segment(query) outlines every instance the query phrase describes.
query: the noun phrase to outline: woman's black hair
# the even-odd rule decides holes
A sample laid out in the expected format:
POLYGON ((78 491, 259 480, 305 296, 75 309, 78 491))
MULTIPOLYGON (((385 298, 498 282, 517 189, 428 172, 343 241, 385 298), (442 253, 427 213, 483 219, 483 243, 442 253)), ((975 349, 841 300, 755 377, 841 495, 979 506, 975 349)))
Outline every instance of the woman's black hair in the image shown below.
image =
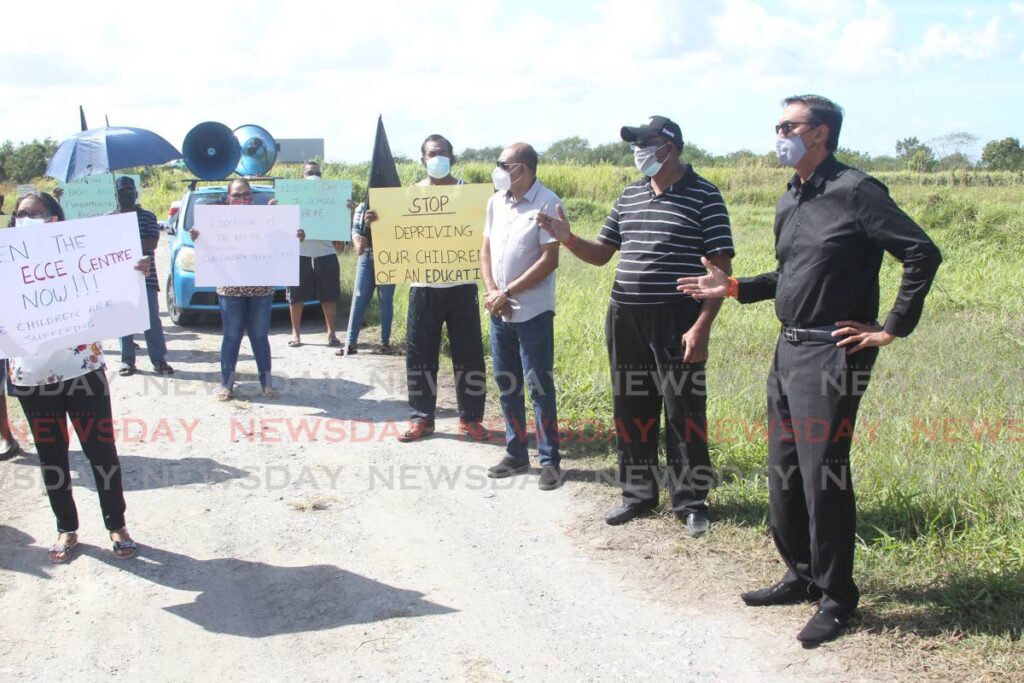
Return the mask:
POLYGON ((31 192, 19 197, 15 206, 15 210, 11 216, 8 227, 15 227, 15 216, 22 201, 29 198, 34 199, 43 204, 45 209, 52 216, 57 216, 59 222, 66 220, 64 212, 59 202, 51 195, 45 192, 31 192))

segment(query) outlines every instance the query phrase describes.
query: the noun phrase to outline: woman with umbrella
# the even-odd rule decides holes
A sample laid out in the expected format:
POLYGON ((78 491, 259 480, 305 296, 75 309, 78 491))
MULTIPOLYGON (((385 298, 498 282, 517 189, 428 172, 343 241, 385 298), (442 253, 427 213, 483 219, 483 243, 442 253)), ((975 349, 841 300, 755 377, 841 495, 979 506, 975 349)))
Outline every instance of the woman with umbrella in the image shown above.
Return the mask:
MULTIPOLYGON (((67 422, 69 417, 93 472, 105 525, 110 535, 114 555, 121 559, 131 558, 136 552, 136 545, 127 531, 121 471, 114 436, 114 427, 103 353, 99 341, 28 357, 9 358, 8 377, 10 395, 19 399, 35 443, 50 504, 55 515, 59 537, 48 553, 52 562, 59 563, 68 561, 78 541, 79 520, 72 495, 67 422)), ((30 193, 19 198, 13 219, 16 227, 63 221, 64 213, 58 202, 47 193, 30 193)), ((145 257, 135 265, 142 278, 148 270, 149 259, 145 257)))

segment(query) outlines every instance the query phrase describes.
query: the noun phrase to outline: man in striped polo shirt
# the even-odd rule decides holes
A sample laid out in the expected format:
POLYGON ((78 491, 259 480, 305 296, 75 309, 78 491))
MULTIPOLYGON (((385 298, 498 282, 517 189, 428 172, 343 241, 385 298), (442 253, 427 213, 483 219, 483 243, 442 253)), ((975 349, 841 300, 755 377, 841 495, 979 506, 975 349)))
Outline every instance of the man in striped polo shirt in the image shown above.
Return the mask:
MULTIPOLYGON (((115 182, 115 186, 118 208, 109 214, 134 212, 137 216, 143 255, 150 257, 150 265, 145 279, 150 325, 144 333, 148 355, 156 374, 163 375, 171 375, 174 371, 166 361, 167 348, 159 311, 158 295, 159 289, 154 254, 158 245, 160 234, 159 225, 155 215, 138 204, 138 192, 133 178, 129 176, 119 176, 115 182)), ((133 334, 121 338, 121 366, 119 370, 119 376, 130 376, 136 373, 136 352, 133 334)))
POLYGON ((621 252, 607 313, 605 327, 612 376, 613 402, 622 503, 604 517, 608 524, 623 524, 658 504, 658 439, 661 412, 665 410, 668 482, 673 512, 685 523, 689 536, 700 536, 709 526, 706 499, 714 478, 707 447, 706 396, 704 370, 711 327, 721 305, 721 299, 696 300, 675 290, 678 273, 704 274, 702 255, 729 273, 734 252, 727 210, 719 190, 680 161, 683 141, 679 126, 664 116, 652 116, 645 125, 621 128, 621 138, 633 145, 635 163, 645 177, 623 189, 595 242, 577 237, 560 209, 558 217, 540 215, 537 222, 581 260, 598 266, 606 264, 617 250, 621 252))

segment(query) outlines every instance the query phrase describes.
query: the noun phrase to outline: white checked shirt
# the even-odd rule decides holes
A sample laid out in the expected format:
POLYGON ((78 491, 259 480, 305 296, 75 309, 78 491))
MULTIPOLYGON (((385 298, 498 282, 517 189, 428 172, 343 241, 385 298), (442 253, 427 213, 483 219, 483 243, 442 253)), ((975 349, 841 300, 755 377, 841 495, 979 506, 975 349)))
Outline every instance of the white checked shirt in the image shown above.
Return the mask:
MULTIPOLYGON (((550 234, 538 226, 536 218, 539 211, 552 216, 557 216, 557 207, 563 206, 558 196, 537 180, 518 202, 508 193, 496 192, 488 202, 484 233, 484 237, 489 239, 492 275, 499 289, 503 289, 534 265, 541 257, 541 246, 556 242, 550 234)), ((511 298, 518 304, 518 308, 514 308, 508 321, 514 323, 527 321, 546 311, 555 311, 555 271, 530 290, 512 293, 511 298)))

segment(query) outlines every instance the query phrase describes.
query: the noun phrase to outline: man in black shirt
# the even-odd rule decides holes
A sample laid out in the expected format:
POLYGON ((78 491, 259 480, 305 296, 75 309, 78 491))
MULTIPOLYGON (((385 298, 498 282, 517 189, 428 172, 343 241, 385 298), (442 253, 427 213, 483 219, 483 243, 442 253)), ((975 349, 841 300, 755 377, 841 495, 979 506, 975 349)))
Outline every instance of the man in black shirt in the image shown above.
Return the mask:
POLYGON ((702 303, 675 290, 678 273, 703 273, 702 257, 728 272, 734 252, 728 214, 719 190, 679 159, 684 144, 679 126, 663 116, 652 116, 645 125, 621 128, 621 138, 633 144, 635 164, 645 178, 626 187, 616 201, 596 242, 573 235, 560 207, 558 218, 539 213, 537 222, 583 261, 604 266, 618 250, 620 254, 605 324, 613 389, 613 408, 623 503, 605 516, 607 524, 621 524, 658 505, 658 435, 661 412, 666 415, 666 459, 673 512, 685 524, 689 536, 701 536, 709 527, 706 499, 714 478, 708 451, 704 370, 711 327, 722 301, 713 299, 702 303))
POLYGON ((855 502, 848 459, 857 411, 880 347, 911 333, 921 317, 924 301, 941 260, 940 251, 918 225, 896 206, 882 183, 835 160, 843 113, 835 103, 816 95, 789 97, 776 129, 778 160, 797 171, 777 204, 775 238, 778 267, 774 272, 737 280, 707 261, 708 275, 679 278, 679 289, 699 299, 730 296, 744 304, 774 298, 777 317, 783 324, 768 382, 769 474, 771 525, 776 545, 789 570, 778 584, 741 595, 747 605, 762 606, 820 599, 819 609, 796 637, 807 646, 817 645, 840 634, 860 597, 852 576, 855 539, 855 502), (880 266, 885 250, 903 262, 902 284, 883 326, 878 324, 880 266))

